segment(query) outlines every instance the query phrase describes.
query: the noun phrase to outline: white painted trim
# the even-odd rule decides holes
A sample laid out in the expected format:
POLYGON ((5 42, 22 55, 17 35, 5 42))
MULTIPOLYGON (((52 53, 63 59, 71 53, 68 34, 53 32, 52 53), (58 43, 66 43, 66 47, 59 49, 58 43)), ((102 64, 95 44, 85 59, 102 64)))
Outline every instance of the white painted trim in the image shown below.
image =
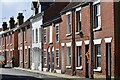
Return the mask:
POLYGON ((102 39, 96 39, 92 41, 94 42, 95 46, 97 44, 101 44, 102 39))
POLYGON ((80 11, 81 9, 81 7, 79 7, 75 9, 77 10, 75 11, 80 11))
POLYGON ((56 24, 55 25, 55 26, 59 26, 61 24, 58 23, 56 24))
POLYGON ((57 47, 56 50, 59 50, 57 47))
POLYGON ((1 53, 1 49, 0 51, 1 53))
POLYGON ((22 47, 20 47, 20 50, 22 50, 22 47))
POLYGON ((25 46, 25 49, 27 49, 27 46, 25 46))
POLYGON ((19 46, 18 49, 19 51, 19 46))
POLYGON ((86 40, 84 41, 85 45, 89 45, 90 40, 86 40))
POLYGON ((48 52, 50 52, 50 48, 49 46, 48 52))
POLYGON ((100 3, 100 0, 97 0, 93 2, 93 5, 100 3))
POLYGON ((13 51, 13 49, 10 49, 10 51, 13 51))
POLYGON ((66 43, 61 43, 61 46, 64 46, 65 44, 66 43))
POLYGON ((77 71, 78 70, 80 69, 81 71, 82 67, 81 65, 80 67, 76 67, 77 71))
POLYGON ((73 67, 69 66, 66 66, 67 69, 68 67, 68 69, 73 67))
POLYGON ((112 41, 112 37, 108 37, 110 38, 104 38, 106 44, 107 43, 111 43, 112 41))
POLYGON ((54 51, 54 47, 52 47, 52 51, 54 51))
POLYGON ((82 41, 78 41, 77 43, 76 41, 76 46, 82 46, 82 41))
POLYGON ((14 48, 13 49, 14 51, 14 48))
POLYGON ((27 47, 30 48, 30 46, 27 47))
POLYGON ((66 11, 66 15, 68 15, 72 13, 71 11, 67 12, 66 11))
POLYGON ((47 51, 45 48, 44 51, 47 51))
POLYGON ((52 41, 53 35, 53 28, 54 27, 50 26, 49 35, 49 43, 50 43, 54 42, 52 41))
POLYGON ((95 71, 98 72, 96 71, 100 72, 102 70, 101 67, 96 67, 98 68, 93 70, 95 71))
POLYGON ((65 44, 67 45, 65 46, 70 47, 71 46, 71 42, 65 44))

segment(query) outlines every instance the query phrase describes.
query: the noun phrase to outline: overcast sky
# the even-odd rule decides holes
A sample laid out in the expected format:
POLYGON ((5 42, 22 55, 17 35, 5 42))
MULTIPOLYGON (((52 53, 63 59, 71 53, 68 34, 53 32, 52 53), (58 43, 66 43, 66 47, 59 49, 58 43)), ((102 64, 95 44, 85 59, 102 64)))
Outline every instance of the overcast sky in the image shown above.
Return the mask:
POLYGON ((34 1, 38 1, 36 0, 18 0, 20 1, 16 0, 0 0, 0 27, 2 27, 2 25, 1 25, 3 21, 9 22, 10 17, 12 17, 13 16, 16 21, 17 19, 17 17, 18 13, 22 12, 25 18, 25 20, 29 18, 32 14, 33 13, 31 9, 31 2, 34 1))

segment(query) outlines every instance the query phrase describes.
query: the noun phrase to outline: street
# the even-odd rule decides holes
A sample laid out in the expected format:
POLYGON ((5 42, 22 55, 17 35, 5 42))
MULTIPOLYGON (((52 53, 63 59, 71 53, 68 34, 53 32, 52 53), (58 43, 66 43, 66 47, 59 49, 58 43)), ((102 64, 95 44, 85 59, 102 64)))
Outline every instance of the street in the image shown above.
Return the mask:
MULTIPOLYGON (((16 70, 11 68, 0 68, 0 80, 45 80, 52 79, 52 80, 56 78, 58 77, 51 76, 40 74, 29 72, 20 70, 16 70)), ((61 77, 61 79, 62 79, 62 78, 61 77)))

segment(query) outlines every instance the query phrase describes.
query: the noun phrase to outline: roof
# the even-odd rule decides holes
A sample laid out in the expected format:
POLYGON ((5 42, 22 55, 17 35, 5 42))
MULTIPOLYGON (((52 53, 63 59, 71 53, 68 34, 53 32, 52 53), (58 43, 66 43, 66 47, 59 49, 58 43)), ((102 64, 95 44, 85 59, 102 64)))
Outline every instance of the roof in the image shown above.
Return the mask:
POLYGON ((58 19, 59 19, 60 15, 61 17, 60 13, 63 8, 67 6, 67 4, 70 4, 67 2, 57 2, 55 3, 50 7, 44 11, 43 23, 43 27, 46 23, 51 23, 51 21, 58 19))
POLYGON ((75 6, 79 5, 81 2, 72 2, 70 3, 61 11, 62 13, 71 9, 75 6))
POLYGON ((66 12, 78 7, 83 5, 89 2, 91 0, 86 1, 88 0, 84 0, 80 2, 72 2, 67 5, 60 13, 63 14, 66 12))

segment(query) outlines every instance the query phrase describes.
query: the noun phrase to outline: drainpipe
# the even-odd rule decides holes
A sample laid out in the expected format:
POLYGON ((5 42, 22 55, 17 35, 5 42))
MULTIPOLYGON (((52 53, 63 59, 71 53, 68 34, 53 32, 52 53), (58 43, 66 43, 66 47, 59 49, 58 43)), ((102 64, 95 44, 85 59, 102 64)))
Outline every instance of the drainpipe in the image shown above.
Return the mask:
POLYGON ((75 9, 73 9, 72 12, 72 76, 74 76, 76 74, 75 69, 75 9))
POLYGON ((93 20, 94 22, 93 15, 93 3, 91 1, 89 5, 90 5, 90 54, 91 52, 90 57, 91 57, 90 60, 90 71, 89 75, 90 73, 90 78, 93 79, 94 79, 94 70, 93 72, 94 66, 94 43, 93 42, 94 38, 93 25, 94 27, 93 22, 94 24, 93 20))

